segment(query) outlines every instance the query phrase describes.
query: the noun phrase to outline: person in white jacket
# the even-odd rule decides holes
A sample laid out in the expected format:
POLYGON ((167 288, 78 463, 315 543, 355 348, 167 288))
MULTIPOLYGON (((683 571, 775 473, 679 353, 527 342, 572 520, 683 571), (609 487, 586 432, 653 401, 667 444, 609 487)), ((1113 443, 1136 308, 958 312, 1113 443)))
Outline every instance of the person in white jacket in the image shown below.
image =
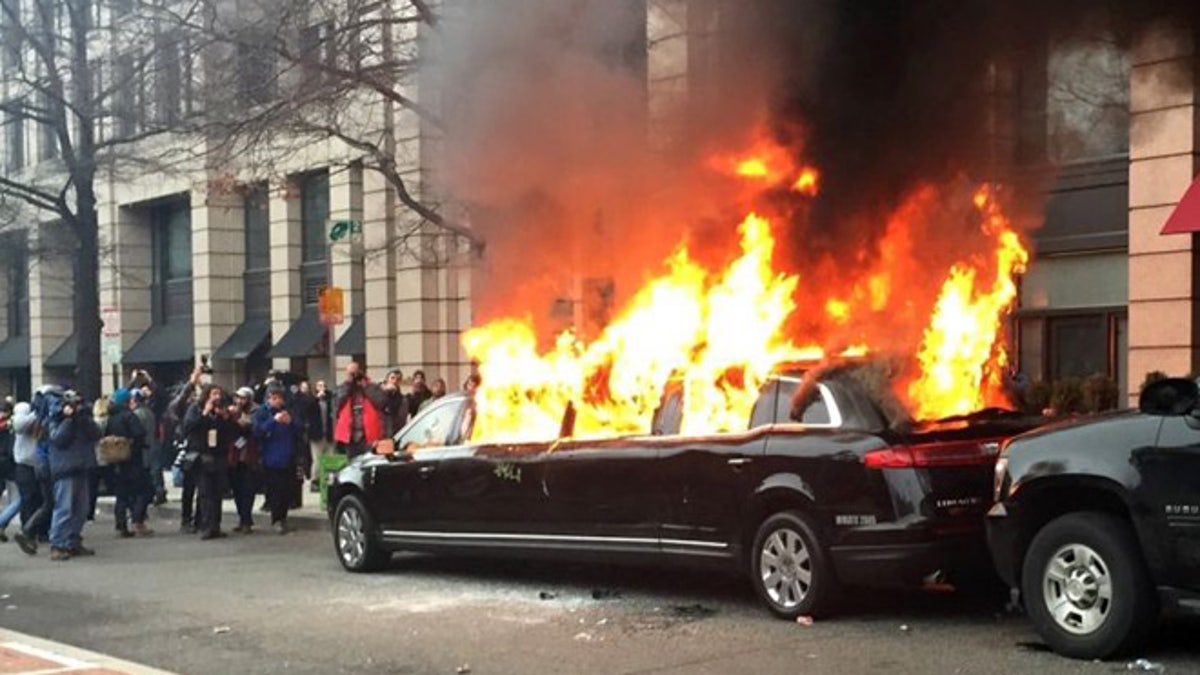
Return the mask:
POLYGON ((11 430, 13 434, 13 451, 15 463, 14 480, 17 486, 20 503, 19 511, 22 527, 30 523, 34 514, 42 504, 41 492, 36 472, 38 431, 37 417, 28 402, 19 402, 14 407, 11 423, 11 430))

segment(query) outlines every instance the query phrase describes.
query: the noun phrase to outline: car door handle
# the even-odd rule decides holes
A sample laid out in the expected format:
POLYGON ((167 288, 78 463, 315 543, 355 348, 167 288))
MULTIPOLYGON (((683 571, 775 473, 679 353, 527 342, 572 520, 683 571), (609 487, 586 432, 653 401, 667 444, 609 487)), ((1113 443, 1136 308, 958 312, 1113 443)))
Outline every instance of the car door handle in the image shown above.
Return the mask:
POLYGON ((753 461, 752 458, 742 457, 737 457, 735 458, 731 458, 726 461, 728 465, 737 469, 749 464, 753 461))
POLYGON ((419 475, 424 478, 428 478, 436 469, 436 466, 430 465, 419 467, 418 471, 419 475))

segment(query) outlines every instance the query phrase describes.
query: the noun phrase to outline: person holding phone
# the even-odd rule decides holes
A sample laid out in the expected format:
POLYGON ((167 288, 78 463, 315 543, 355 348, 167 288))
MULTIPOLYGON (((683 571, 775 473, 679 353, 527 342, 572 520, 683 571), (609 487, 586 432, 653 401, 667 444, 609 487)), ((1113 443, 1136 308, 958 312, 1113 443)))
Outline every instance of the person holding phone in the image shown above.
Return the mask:
POLYGON ((184 432, 188 442, 188 451, 195 454, 196 460, 193 470, 197 487, 202 541, 223 538, 228 535, 221 530, 222 500, 226 485, 228 468, 227 451, 236 433, 235 424, 230 418, 222 389, 216 385, 209 384, 202 387, 196 402, 191 405, 184 420, 184 432))
POLYGON ((284 389, 276 384, 267 389, 265 404, 254 415, 254 434, 260 444, 260 459, 267 498, 271 513, 272 526, 279 535, 287 534, 289 530, 287 522, 288 513, 293 497, 297 457, 303 441, 304 433, 300 420, 288 411, 284 389))

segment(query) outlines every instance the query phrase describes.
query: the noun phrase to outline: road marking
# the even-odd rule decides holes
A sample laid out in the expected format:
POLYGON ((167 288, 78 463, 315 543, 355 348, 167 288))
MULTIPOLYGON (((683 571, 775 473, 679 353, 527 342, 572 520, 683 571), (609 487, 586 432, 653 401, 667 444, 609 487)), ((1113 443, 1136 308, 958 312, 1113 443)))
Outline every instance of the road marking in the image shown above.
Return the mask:
POLYGON ((0 675, 52 675, 61 673, 75 675, 171 675, 165 671, 155 669, 94 652, 0 628, 0 675))

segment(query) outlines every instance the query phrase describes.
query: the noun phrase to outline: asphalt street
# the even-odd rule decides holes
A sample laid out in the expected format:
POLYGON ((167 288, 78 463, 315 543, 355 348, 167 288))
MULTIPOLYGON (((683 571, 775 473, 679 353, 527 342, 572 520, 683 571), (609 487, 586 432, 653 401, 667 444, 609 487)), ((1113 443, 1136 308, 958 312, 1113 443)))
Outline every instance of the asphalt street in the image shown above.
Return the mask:
MULTIPOLYGON (((328 533, 311 531, 281 536, 266 533, 209 542, 176 533, 167 519, 153 522, 160 534, 152 539, 116 540, 107 514, 86 533, 97 557, 51 563, 45 553, 27 558, 11 543, 0 546, 0 626, 178 673, 738 673, 1126 673, 1126 662, 1074 662, 1046 652, 1022 617, 1008 614, 988 599, 955 594, 859 592, 848 599, 844 614, 808 626, 771 619, 741 582, 717 574, 543 563, 479 561, 401 555, 389 571, 372 575, 348 575, 335 561, 328 533)), ((1200 672, 1198 622, 1167 625, 1142 656, 1172 672, 1200 672)))

